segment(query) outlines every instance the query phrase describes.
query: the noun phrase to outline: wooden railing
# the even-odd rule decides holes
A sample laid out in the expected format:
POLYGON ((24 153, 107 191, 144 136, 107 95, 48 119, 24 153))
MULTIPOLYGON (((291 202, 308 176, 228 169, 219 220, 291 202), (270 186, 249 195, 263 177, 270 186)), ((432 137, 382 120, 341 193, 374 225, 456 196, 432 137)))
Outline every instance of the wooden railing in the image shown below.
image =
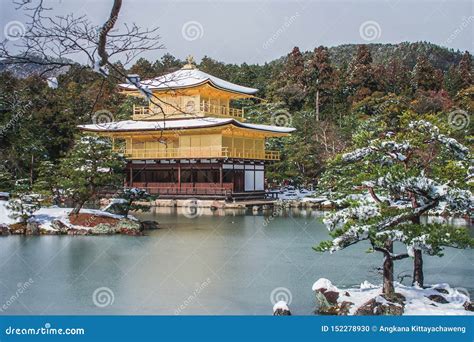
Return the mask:
POLYGON ((279 160, 280 156, 278 151, 252 150, 231 149, 227 147, 212 146, 210 147, 171 148, 165 149, 133 149, 117 150, 123 153, 127 159, 136 159, 140 160, 149 159, 188 159, 211 158, 228 158, 247 159, 270 160, 279 160))
POLYGON ((133 120, 152 120, 163 119, 163 113, 170 116, 187 115, 194 115, 199 117, 206 115, 230 117, 240 120, 244 120, 244 110, 221 105, 216 105, 202 100, 198 109, 190 113, 183 109, 167 104, 161 104, 162 109, 156 108, 154 110, 147 106, 133 106, 133 120))
POLYGON ((200 112, 206 114, 214 115, 219 116, 229 116, 238 119, 243 119, 244 117, 244 110, 220 105, 215 105, 205 101, 201 101, 200 106, 200 112))
POLYGON ((222 183, 222 185, 218 183, 181 183, 180 186, 176 183, 143 183, 133 182, 133 187, 136 187, 146 189, 150 194, 169 195, 199 195, 222 196, 227 196, 231 194, 233 189, 233 183, 222 183))

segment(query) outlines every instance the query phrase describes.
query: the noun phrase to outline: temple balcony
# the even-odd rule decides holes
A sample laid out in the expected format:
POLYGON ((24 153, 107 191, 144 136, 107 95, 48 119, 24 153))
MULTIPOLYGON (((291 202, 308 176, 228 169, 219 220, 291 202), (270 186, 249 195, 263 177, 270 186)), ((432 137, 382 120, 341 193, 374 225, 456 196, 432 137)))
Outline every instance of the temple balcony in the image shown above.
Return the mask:
POLYGON ((199 108, 189 107, 182 109, 179 107, 168 104, 161 104, 161 108, 152 108, 148 106, 133 106, 133 120, 163 120, 164 118, 182 118, 210 116, 233 118, 240 121, 244 121, 244 110, 230 107, 231 106, 213 104, 207 101, 200 101, 199 108), (165 117, 163 115, 164 112, 165 117))
POLYGON ((130 160, 145 160, 149 159, 153 160, 160 159, 188 159, 227 158, 245 159, 264 160, 271 160, 275 161, 280 160, 280 155, 279 151, 259 150, 247 150, 225 147, 216 146, 214 147, 194 147, 186 148, 182 147, 178 148, 156 149, 137 149, 127 148, 120 150, 116 148, 116 151, 123 153, 125 157, 130 160))

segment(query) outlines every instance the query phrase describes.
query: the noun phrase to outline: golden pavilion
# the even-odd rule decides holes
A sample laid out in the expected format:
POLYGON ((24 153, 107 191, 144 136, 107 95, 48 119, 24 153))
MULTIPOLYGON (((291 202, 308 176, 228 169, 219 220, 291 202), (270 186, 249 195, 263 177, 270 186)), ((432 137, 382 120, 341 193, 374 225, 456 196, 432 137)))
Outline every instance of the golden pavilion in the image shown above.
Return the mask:
POLYGON ((125 182, 125 186, 143 188, 154 194, 159 194, 161 198, 261 199, 265 197, 265 165, 280 159, 279 152, 266 150, 265 138, 287 136, 295 128, 245 123, 244 110, 232 107, 234 100, 254 97, 258 90, 234 84, 208 74, 197 69, 193 62, 192 57, 188 57, 188 63, 180 70, 151 79, 141 81, 138 86, 132 82, 119 85, 122 93, 131 96, 144 97, 144 89, 151 94, 147 106, 134 106, 132 120, 78 126, 82 131, 93 132, 112 138, 115 149, 121 149, 127 160, 127 176, 125 182))

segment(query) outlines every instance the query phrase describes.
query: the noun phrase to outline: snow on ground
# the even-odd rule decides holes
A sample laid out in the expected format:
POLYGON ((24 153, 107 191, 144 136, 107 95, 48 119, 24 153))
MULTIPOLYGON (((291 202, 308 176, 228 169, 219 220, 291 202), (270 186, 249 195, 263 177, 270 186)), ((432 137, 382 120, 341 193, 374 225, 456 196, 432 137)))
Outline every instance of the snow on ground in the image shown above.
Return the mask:
POLYGON ((305 198, 307 198, 315 193, 312 191, 305 189, 297 189, 291 186, 283 188, 282 187, 279 191, 278 198, 281 200, 297 200, 305 198))
POLYGON ((33 216, 30 220, 33 220, 39 223, 41 228, 48 230, 54 230, 51 224, 53 220, 59 220, 65 224, 70 225, 68 217, 69 214, 72 209, 70 208, 49 207, 47 208, 41 208, 36 212, 35 212, 33 216))
MULTIPOLYGON (((44 207, 35 212, 30 220, 38 222, 40 224, 40 228, 47 230, 53 230, 51 223, 55 220, 59 220, 65 224, 71 226, 68 216, 73 209, 71 208, 62 208, 55 206, 49 207, 44 207)), ((6 206, 8 202, 6 201, 0 201, 0 224, 6 224, 8 225, 17 222, 10 217, 10 211, 6 206)), ((114 214, 107 212, 99 210, 91 209, 81 209, 80 213, 91 214, 96 216, 109 217, 119 219, 123 218, 123 216, 114 214)), ((129 215, 129 219, 135 220, 135 218, 129 215)), ((90 227, 81 227, 79 228, 90 229, 90 227)))
MULTIPOLYGON (((404 311, 404 315, 474 315, 474 312, 466 310, 463 305, 466 301, 470 301, 469 293, 465 289, 459 288, 452 288, 447 284, 437 284, 424 288, 408 286, 395 282, 395 292, 401 294, 406 298, 404 311), (440 295, 446 299, 449 303, 443 304, 435 302, 426 297, 432 295, 440 295), (446 293, 441 293, 435 289, 439 289, 446 293)), ((325 288, 331 291, 339 292, 338 302, 348 301, 355 304, 349 309, 349 314, 353 315, 357 309, 370 300, 374 298, 379 302, 383 303, 387 300, 381 296, 382 292, 382 287, 365 281, 357 288, 339 289, 335 286, 327 279, 321 278, 313 284, 313 291, 317 289, 325 288)))
POLYGON ((15 223, 15 220, 9 217, 10 211, 7 209, 6 204, 9 202, 5 201, 0 201, 0 224, 7 224, 7 225, 15 223))

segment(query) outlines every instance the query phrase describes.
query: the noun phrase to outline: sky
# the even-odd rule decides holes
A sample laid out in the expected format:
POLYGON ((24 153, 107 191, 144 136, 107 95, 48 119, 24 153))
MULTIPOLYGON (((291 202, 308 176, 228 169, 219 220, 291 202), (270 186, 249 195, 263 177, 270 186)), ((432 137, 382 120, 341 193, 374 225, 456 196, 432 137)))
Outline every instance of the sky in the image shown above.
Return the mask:
MULTIPOLYGON (((143 27, 158 27, 164 49, 147 53, 142 56, 154 61, 167 52, 183 60, 190 53, 198 61, 205 55, 227 63, 264 63, 288 54, 295 45, 303 51, 312 50, 319 45, 332 46, 350 43, 390 43, 426 41, 457 50, 474 52, 474 1, 456 0, 354 0, 350 1, 286 0, 223 0, 219 1, 185 0, 164 1, 160 0, 124 0, 117 25, 133 22, 143 27)), ((55 14, 85 14, 93 23, 100 24, 106 21, 113 0, 44 0, 47 6, 52 8, 55 14)), ((11 0, 0 0, 0 19, 2 30, 0 36, 4 37, 6 29, 11 22, 25 22, 26 18, 15 7, 11 0)))

